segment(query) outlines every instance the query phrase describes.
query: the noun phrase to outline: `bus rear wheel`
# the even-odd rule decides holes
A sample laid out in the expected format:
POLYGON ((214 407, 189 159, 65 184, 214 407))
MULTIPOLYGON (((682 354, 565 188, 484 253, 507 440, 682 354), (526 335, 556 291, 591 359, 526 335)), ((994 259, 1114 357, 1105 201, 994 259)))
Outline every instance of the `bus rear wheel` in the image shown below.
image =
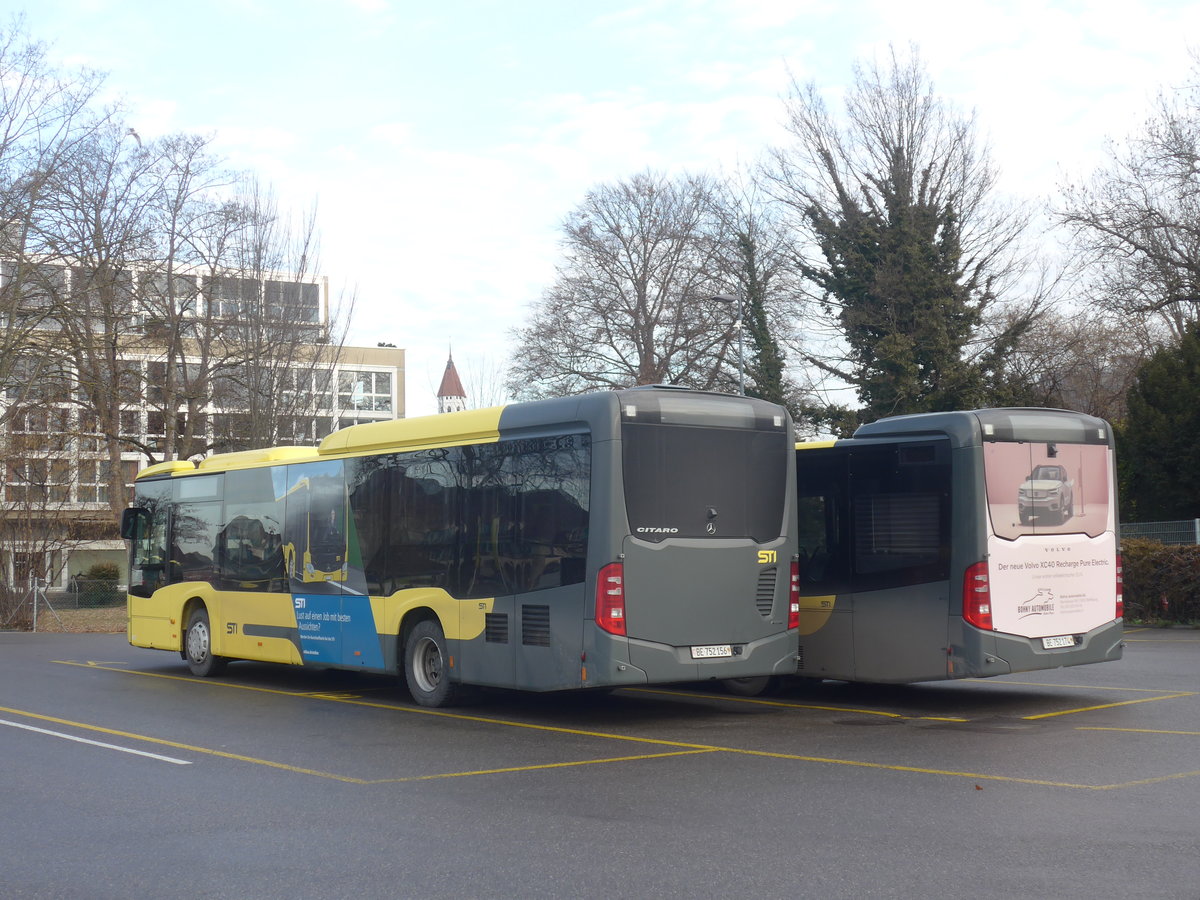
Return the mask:
POLYGON ((205 607, 197 607, 190 615, 184 638, 184 656, 191 673, 202 678, 217 674, 224 668, 227 660, 212 654, 212 633, 209 618, 205 607))
POLYGON ((418 623, 409 634, 405 644, 404 667, 406 681, 411 695, 418 704, 428 707, 439 707, 452 705, 458 698, 458 686, 450 682, 448 668, 449 656, 443 630, 436 621, 427 619, 418 623))

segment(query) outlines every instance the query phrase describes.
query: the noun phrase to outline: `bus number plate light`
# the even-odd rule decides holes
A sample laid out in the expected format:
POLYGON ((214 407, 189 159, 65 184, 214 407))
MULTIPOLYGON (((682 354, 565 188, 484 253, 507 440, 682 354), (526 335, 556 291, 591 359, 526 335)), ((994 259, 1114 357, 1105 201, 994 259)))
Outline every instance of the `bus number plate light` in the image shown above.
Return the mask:
POLYGON ((1076 642, 1073 635, 1045 637, 1042 640, 1044 649, 1050 649, 1068 647, 1074 647, 1076 642))
POLYGON ((691 646, 691 657, 694 659, 721 658, 733 657, 732 646, 724 643, 724 645, 691 646))

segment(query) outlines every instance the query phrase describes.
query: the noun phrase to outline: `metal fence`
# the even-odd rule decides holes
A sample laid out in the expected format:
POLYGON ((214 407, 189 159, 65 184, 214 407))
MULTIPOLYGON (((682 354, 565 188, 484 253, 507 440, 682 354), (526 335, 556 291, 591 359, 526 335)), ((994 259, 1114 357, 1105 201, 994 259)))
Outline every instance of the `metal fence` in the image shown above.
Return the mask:
POLYGON ((1200 545, 1200 519, 1142 523, 1121 523, 1120 532, 1122 538, 1140 538, 1157 541, 1165 544, 1200 545))

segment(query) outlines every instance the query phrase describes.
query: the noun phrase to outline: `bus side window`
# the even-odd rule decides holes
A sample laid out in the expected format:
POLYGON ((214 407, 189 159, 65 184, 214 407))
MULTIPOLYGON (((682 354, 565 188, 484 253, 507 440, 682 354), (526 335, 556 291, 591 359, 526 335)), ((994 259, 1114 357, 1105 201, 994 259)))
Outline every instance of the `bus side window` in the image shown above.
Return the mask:
POLYGON ((943 580, 948 577, 949 548, 949 466, 944 443, 911 446, 859 448, 850 454, 853 577, 855 590, 876 590, 943 580))
POLYGON ((801 592, 809 595, 835 593, 847 589, 846 539, 842 532, 845 527, 846 455, 840 451, 805 450, 797 452, 797 476, 798 482, 797 523, 801 592))
POLYGON ((798 497, 798 532, 800 575, 803 582, 816 583, 823 579, 828 560, 828 543, 826 529, 827 505, 825 497, 821 496, 798 497))

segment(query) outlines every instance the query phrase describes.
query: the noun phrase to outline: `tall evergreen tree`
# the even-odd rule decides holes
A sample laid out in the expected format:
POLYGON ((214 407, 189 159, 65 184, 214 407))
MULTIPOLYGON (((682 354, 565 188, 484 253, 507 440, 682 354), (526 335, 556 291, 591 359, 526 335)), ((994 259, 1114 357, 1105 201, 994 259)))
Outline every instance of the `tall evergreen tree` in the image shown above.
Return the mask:
POLYGON ((1118 459, 1121 472, 1123 517, 1146 521, 1200 518, 1200 326, 1194 323, 1188 327, 1178 345, 1160 350, 1141 366, 1134 385, 1127 396, 1128 416, 1118 431, 1118 459))
POLYGON ((808 353, 806 360, 855 388, 862 404, 861 418, 973 406, 988 400, 990 386, 1001 382, 1005 357, 1030 323, 1037 299, 1023 301, 1025 309, 985 339, 981 327, 987 314, 1022 272, 1017 247, 1028 216, 1003 207, 991 199, 996 178, 985 149, 976 141, 973 118, 958 114, 936 96, 915 50, 906 61, 893 54, 888 67, 856 67, 854 83, 847 95, 845 126, 834 123, 815 87, 797 88, 789 104, 790 129, 797 143, 776 154, 772 175, 776 195, 794 210, 800 234, 797 265, 841 341, 808 353))

